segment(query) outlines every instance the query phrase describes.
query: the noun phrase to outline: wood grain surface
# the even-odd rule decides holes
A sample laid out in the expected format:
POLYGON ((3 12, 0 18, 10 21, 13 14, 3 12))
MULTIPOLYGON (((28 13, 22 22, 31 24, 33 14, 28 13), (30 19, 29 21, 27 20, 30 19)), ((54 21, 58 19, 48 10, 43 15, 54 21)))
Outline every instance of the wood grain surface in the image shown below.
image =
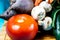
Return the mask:
POLYGON ((6 31, 6 25, 7 21, 6 20, 1 31, 0 32, 0 40, 11 40, 7 34, 6 31))

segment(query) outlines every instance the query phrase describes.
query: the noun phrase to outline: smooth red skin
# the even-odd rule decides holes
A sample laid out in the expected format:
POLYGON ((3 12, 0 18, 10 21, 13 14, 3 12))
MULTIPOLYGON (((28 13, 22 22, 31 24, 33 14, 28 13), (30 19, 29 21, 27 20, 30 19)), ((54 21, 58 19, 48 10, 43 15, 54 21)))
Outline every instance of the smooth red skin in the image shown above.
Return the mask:
POLYGON ((12 39, 13 40, 30 40, 34 38, 38 30, 38 25, 36 21, 30 16, 26 14, 18 14, 20 15, 16 15, 12 17, 8 20, 6 29, 7 33, 12 39), (14 25, 18 25, 20 27, 16 30, 12 28, 13 26, 14 25), (24 20, 24 22, 18 22, 18 20, 24 20), (33 28, 30 28, 32 24, 34 25, 33 28), (22 18, 23 17, 25 18, 22 18))

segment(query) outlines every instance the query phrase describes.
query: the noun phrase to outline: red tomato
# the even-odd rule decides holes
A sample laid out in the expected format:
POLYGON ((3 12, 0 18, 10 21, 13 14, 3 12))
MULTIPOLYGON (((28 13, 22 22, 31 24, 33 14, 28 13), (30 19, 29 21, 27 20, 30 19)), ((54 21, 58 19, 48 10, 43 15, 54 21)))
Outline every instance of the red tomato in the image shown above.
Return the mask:
POLYGON ((30 40, 34 38, 38 30, 38 25, 36 21, 30 16, 26 14, 18 14, 20 15, 16 15, 12 17, 8 20, 6 29, 7 33, 12 39, 13 40, 30 40))

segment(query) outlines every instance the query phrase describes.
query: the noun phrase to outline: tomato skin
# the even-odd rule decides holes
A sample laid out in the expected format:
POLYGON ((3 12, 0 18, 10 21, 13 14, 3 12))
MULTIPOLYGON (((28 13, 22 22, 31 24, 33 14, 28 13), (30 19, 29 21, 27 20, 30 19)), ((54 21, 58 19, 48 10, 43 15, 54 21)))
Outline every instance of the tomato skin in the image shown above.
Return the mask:
POLYGON ((12 39, 13 40, 30 40, 34 38, 38 30, 38 25, 36 21, 30 16, 26 14, 18 14, 20 15, 16 15, 12 17, 8 20, 6 29, 7 33, 12 39))

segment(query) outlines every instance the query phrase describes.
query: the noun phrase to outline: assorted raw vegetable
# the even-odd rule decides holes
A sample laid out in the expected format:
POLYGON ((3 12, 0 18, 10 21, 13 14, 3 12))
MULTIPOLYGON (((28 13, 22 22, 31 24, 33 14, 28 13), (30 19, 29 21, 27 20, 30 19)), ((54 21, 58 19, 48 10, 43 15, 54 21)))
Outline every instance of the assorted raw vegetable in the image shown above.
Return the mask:
POLYGON ((60 13, 59 15, 60 11, 60 1, 58 0, 43 0, 45 1, 41 0, 15 0, 11 2, 11 6, 2 14, 1 13, 0 18, 2 18, 8 21, 6 27, 6 31, 8 35, 9 35, 12 40, 33 40, 36 35, 38 32, 38 31, 42 31, 40 29, 41 26, 43 30, 43 31, 47 31, 52 30, 53 35, 55 35, 56 39, 56 40, 60 40, 60 13))

